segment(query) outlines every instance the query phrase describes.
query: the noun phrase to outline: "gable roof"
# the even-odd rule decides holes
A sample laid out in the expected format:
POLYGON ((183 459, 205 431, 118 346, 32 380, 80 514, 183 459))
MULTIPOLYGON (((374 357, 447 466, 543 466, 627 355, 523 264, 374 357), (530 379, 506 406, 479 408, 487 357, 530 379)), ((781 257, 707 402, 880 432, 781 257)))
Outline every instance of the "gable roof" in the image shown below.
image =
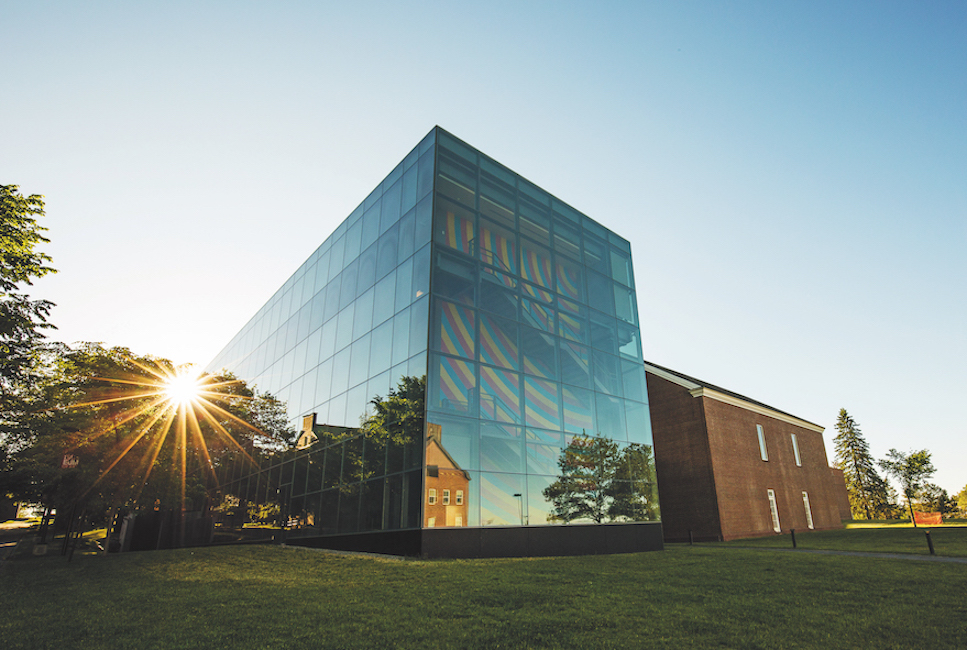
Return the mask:
POLYGON ((645 361, 644 365, 647 372, 687 389, 693 397, 704 397, 726 403, 820 433, 824 431, 823 427, 734 392, 670 369, 645 361))

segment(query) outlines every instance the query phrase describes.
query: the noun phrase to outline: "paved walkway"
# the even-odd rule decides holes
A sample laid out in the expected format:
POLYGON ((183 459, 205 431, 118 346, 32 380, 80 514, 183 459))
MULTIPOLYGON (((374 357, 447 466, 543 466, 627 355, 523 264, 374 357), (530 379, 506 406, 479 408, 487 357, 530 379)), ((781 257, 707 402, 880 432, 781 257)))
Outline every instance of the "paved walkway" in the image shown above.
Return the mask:
MULTIPOLYGON (((833 555, 878 558, 947 563, 967 564, 967 557, 957 557, 922 555, 899 553, 848 551, 790 548, 730 546, 717 546, 722 549, 737 548, 748 550, 769 551, 826 555, 833 555)), ((715 548, 714 546, 702 544, 703 548, 715 548)))

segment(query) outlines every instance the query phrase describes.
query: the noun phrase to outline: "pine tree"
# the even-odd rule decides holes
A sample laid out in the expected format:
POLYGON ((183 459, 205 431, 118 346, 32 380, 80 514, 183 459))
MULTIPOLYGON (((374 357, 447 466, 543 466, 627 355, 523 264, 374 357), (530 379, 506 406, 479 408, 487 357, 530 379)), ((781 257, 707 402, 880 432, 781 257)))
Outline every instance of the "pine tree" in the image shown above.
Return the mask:
POLYGON ((880 477, 875 468, 875 462, 869 451, 869 447, 857 424, 845 409, 841 409, 836 424, 837 434, 834 441, 837 463, 843 471, 852 513, 854 518, 874 519, 884 514, 888 507, 889 501, 886 482, 880 477))

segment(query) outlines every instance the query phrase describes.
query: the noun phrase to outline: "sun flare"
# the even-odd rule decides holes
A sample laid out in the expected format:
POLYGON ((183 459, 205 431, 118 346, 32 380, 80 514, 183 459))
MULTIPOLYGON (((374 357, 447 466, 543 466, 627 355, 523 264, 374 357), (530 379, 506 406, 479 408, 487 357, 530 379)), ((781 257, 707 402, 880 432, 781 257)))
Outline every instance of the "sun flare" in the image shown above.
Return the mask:
POLYGON ((196 374, 182 372, 173 376, 167 380, 164 386, 164 392, 170 401, 177 405, 181 405, 191 403, 198 397, 202 387, 199 379, 196 374))

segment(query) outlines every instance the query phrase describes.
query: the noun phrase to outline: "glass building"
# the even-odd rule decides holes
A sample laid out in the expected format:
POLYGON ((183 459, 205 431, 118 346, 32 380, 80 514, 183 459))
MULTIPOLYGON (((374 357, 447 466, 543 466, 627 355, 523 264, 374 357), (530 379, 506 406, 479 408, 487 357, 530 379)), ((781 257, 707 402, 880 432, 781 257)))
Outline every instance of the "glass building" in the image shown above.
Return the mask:
POLYGON ((629 242, 438 127, 433 129, 305 262, 209 365, 209 372, 224 368, 282 399, 301 434, 296 448, 222 466, 217 492, 218 535, 239 540, 282 528, 289 543, 429 556, 535 555, 634 551, 662 548, 648 406, 629 242))

